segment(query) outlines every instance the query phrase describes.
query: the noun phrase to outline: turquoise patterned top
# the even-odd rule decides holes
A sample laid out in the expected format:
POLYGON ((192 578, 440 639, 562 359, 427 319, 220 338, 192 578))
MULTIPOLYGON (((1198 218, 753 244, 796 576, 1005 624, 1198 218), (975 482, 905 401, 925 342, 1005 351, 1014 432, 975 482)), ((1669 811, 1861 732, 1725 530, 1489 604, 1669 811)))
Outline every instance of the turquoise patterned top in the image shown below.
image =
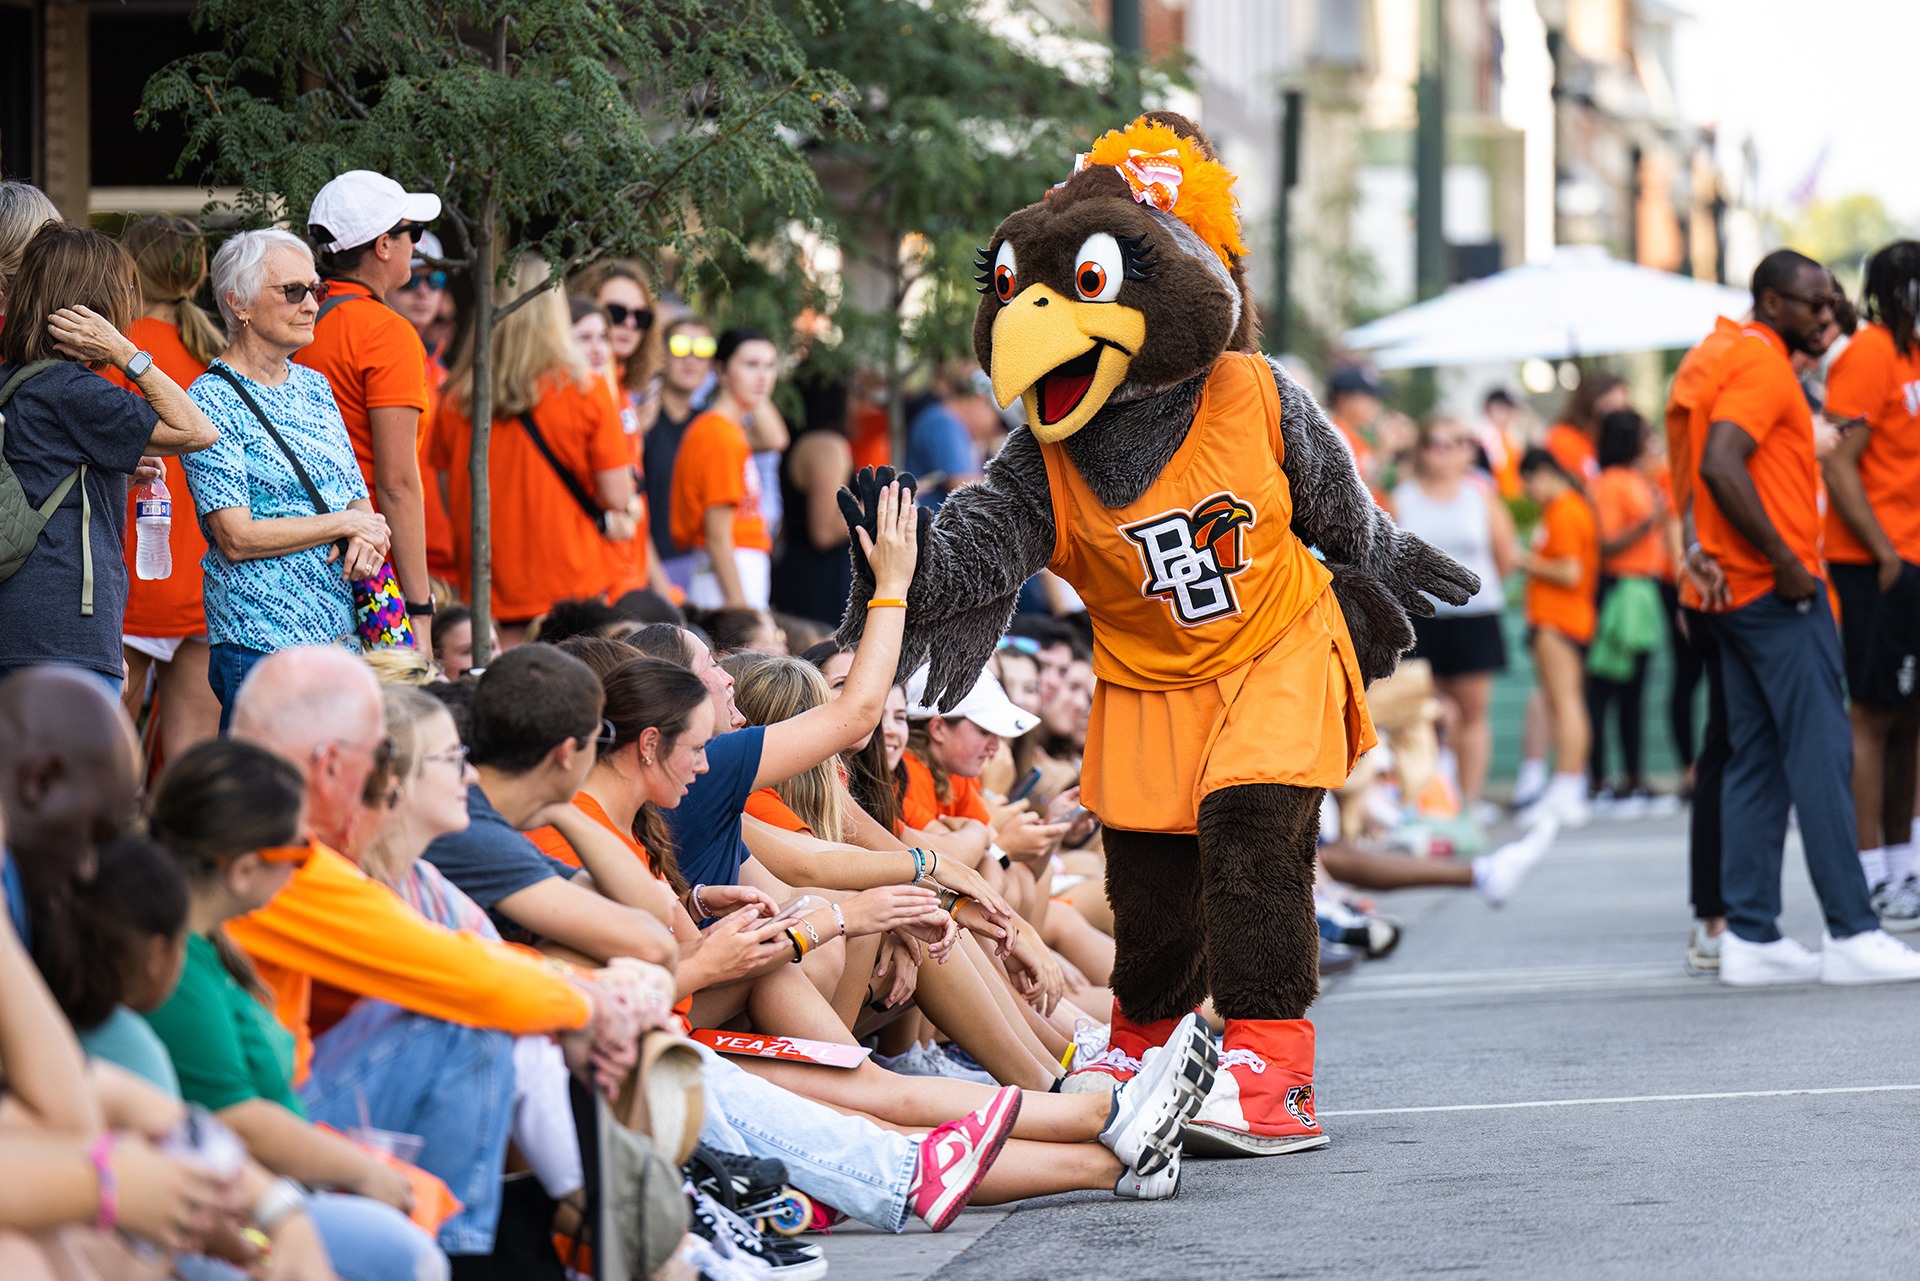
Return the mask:
MULTIPOLYGON (((266 652, 298 645, 343 643, 357 649, 352 593, 338 561, 328 562, 330 544, 278 557, 233 562, 222 554, 209 532, 204 594, 209 643, 231 643, 266 652)), ((209 371, 193 382, 188 394, 221 432, 214 447, 181 457, 204 532, 208 512, 244 506, 256 520, 311 515, 316 511, 286 457, 228 382, 209 371)), ((289 362, 287 380, 273 388, 233 371, 299 458, 332 511, 369 496, 345 426, 324 374, 289 362)))

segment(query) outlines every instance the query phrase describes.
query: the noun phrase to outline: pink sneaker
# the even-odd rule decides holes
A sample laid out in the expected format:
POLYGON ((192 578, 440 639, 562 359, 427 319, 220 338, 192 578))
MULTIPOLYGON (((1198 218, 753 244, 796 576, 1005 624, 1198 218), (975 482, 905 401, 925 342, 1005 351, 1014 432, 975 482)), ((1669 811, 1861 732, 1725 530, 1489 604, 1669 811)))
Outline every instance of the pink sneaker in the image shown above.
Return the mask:
POLYGON ((914 1184, 908 1193, 913 1213, 937 1233, 947 1227, 965 1206, 1000 1152, 1016 1121, 1021 1107, 1022 1093, 1018 1086, 999 1089, 988 1104, 963 1117, 932 1130, 921 1141, 914 1184))

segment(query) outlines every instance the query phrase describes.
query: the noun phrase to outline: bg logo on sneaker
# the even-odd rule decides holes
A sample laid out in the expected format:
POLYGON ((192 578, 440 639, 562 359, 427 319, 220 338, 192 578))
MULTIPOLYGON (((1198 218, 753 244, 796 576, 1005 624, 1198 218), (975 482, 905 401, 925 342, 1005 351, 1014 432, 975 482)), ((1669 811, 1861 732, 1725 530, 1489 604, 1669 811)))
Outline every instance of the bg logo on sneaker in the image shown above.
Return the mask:
POLYGON ((1285 1095, 1284 1105, 1289 1114, 1304 1127, 1314 1130, 1320 1129, 1313 1115, 1313 1089, 1311 1085, 1302 1085, 1290 1088, 1285 1095))
POLYGON ((1120 528, 1120 532, 1138 545, 1146 575, 1142 595, 1166 599, 1177 622, 1193 627, 1241 612, 1230 579, 1245 569, 1244 531, 1256 521, 1252 506, 1225 492, 1213 496, 1189 510, 1174 510, 1120 528))

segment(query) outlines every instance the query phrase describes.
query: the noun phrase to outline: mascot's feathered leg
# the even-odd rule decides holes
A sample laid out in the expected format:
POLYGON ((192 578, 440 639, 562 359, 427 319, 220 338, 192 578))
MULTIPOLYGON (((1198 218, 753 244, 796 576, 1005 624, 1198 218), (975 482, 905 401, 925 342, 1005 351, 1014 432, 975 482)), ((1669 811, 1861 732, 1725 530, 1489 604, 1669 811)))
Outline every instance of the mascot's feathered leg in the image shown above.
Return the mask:
POLYGON ((1064 1080, 1063 1093, 1086 1093, 1113 1088, 1139 1069, 1146 1050, 1166 1044, 1180 1019, 1200 1005, 1208 991, 1202 865, 1196 836, 1109 829, 1104 834, 1108 894, 1114 918, 1115 962, 1110 982, 1115 995, 1107 1051, 1093 1061, 1076 1063, 1076 1071, 1064 1080))
POLYGON ((1214 1088, 1188 1130, 1188 1151, 1213 1155, 1272 1155, 1324 1146, 1327 1142, 1313 1111, 1314 1028, 1303 1016, 1318 992, 1318 931, 1312 896, 1315 850, 1323 790, 1275 784, 1251 784, 1224 788, 1203 798, 1198 815, 1208 973, 1216 1009, 1226 1021, 1224 1048, 1214 1088))

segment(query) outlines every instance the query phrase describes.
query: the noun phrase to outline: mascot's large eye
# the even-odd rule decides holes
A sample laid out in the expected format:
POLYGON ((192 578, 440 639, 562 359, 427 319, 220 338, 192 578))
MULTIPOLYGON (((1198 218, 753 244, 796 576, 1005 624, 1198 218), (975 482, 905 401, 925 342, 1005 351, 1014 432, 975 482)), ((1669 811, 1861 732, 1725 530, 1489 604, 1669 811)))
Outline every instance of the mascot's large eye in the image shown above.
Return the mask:
POLYGON ((1076 290, 1083 300, 1091 302, 1109 302, 1116 297, 1126 273, 1121 247, 1112 235, 1102 232, 1088 237, 1077 252, 1074 279, 1076 290))
POLYGON ((1011 300, 1018 288, 1015 257, 1011 243, 1003 241, 995 256, 992 275, 993 288, 997 296, 1003 303, 1011 300))

